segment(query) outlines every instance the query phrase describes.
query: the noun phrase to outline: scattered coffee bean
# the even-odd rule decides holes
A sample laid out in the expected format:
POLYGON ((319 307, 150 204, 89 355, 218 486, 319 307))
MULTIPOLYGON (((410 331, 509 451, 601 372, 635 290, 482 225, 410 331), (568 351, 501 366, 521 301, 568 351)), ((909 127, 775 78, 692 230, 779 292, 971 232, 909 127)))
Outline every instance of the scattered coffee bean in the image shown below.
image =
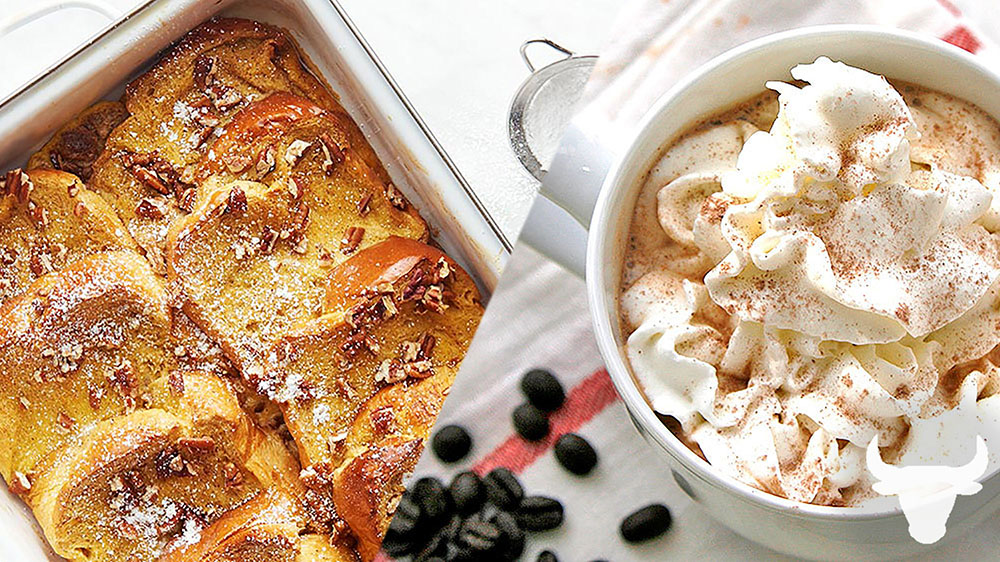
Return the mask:
POLYGON ((498 552, 502 560, 517 560, 523 552, 525 544, 525 537, 524 532, 513 515, 505 511, 496 510, 494 514, 488 516, 488 520, 496 526, 501 532, 502 537, 501 548, 498 552))
POLYGON ((416 548, 417 531, 421 515, 419 506, 412 498, 412 494, 406 491, 399 501, 396 512, 385 534, 382 547, 389 554, 393 556, 401 556, 413 552, 416 548))
POLYGON ((449 493, 453 504, 457 512, 461 514, 468 514, 477 511, 482 505, 485 500, 485 489, 482 481, 476 473, 471 471, 466 471, 456 475, 449 486, 449 493))
POLYGON ((548 435, 550 429, 548 420, 543 412, 529 403, 524 403, 516 408, 513 412, 512 417, 514 428, 521 437, 529 441, 538 441, 548 435))
POLYGON ((558 562, 558 558, 553 552, 549 550, 545 550, 540 553, 536 559, 536 562, 558 562))
POLYGON ((568 433, 559 437, 554 446, 554 452, 557 459, 562 466, 570 472, 582 476, 590 473, 599 461, 596 452, 588 441, 576 434, 568 433))
POLYGON ((670 528, 672 521, 671 513, 667 507, 661 504, 651 504, 632 513, 622 521, 620 528, 621 535, 627 541, 633 543, 649 540, 660 536, 670 528))
POLYGON ((412 486, 413 498, 420 509, 420 513, 423 519, 427 524, 435 529, 447 521, 451 514, 451 506, 449 502, 448 494, 442 482, 438 478, 426 477, 420 479, 412 486))
POLYGON ((440 460, 446 463, 452 463, 462 459, 468 454, 471 448, 472 442, 470 435, 463 427, 456 425, 449 425, 440 429, 434 436, 432 440, 432 448, 440 460))
POLYGON ((552 373, 544 369, 532 369, 525 374, 521 381, 521 388, 530 403, 540 410, 547 412, 555 411, 564 403, 565 395, 563 387, 552 373))
POLYGON ((454 542, 460 547, 464 547, 476 553, 492 553, 497 546, 502 536, 498 527, 485 519, 482 513, 476 513, 463 521, 454 542))
POLYGON ((532 496, 523 499, 515 514, 516 520, 523 529, 538 532, 553 529, 561 525, 563 521, 564 511, 562 504, 558 500, 541 496, 532 496))
POLYGON ((501 510, 510 511, 517 508, 524 496, 524 491, 516 476, 507 468, 499 467, 489 472, 483 479, 483 483, 488 501, 493 504, 501 510))

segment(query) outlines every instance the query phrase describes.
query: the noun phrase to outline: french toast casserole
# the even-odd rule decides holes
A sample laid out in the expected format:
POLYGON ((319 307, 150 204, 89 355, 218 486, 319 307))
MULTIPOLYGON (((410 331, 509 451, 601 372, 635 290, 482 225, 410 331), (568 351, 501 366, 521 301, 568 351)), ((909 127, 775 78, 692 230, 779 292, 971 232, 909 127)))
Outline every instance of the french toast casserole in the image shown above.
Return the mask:
POLYGON ((0 189, 0 472, 10 489, 29 505, 54 553, 72 561, 368 561, 374 558, 402 490, 402 479, 413 469, 481 316, 480 296, 471 276, 432 243, 428 226, 390 179, 362 132, 322 81, 310 72, 292 39, 280 29, 251 21, 217 18, 202 24, 173 45, 149 70, 128 84, 121 100, 96 103, 58 131, 22 168, 5 173, 0 189))

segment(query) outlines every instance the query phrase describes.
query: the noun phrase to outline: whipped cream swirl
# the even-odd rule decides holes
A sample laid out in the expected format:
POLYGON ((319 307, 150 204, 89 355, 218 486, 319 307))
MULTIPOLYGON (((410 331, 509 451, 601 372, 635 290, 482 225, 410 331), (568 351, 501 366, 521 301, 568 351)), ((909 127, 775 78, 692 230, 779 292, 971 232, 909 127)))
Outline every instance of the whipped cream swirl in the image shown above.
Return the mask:
MULTIPOLYGON (((924 428, 960 403, 963 380, 990 395, 1000 383, 988 354, 1000 343, 1000 250, 993 192, 976 177, 950 172, 941 154, 922 145, 918 121, 900 93, 882 77, 824 58, 792 69, 792 76, 806 86, 769 82, 766 86, 778 92, 779 111, 768 132, 742 121, 724 123, 685 137, 666 152, 649 179, 658 182, 656 217, 670 247, 684 248, 686 258, 647 272, 622 293, 621 306, 625 323, 635 328, 626 342, 631 366, 656 411, 679 420, 685 436, 719 470, 766 491, 798 501, 851 506, 869 497, 874 477, 866 468, 865 450, 875 441, 893 462, 909 459, 907 447, 942 465, 956 459, 928 454, 924 428)), ((970 427, 966 443, 976 443, 975 435, 1000 435, 1000 428, 970 427)), ((880 476, 890 472, 880 463, 880 476)))

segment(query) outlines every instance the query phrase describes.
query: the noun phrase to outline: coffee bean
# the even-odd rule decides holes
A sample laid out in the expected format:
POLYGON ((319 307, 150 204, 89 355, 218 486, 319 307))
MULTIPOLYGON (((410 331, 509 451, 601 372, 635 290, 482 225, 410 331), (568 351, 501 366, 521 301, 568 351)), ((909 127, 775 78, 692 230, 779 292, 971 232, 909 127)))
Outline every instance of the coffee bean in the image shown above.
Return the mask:
POLYGON ((632 513, 622 521, 620 528, 621 535, 627 541, 633 543, 649 540, 660 536, 670 528, 672 521, 671 513, 667 507, 661 504, 651 504, 632 513))
POLYGON ((548 435, 550 429, 548 420, 543 412, 529 403, 524 403, 516 408, 513 412, 512 417, 514 428, 521 437, 529 441, 537 441, 548 435))
POLYGON ((449 463, 457 462, 466 456, 470 451, 472 444, 471 436, 463 427, 456 425, 449 425, 440 429, 434 436, 432 440, 432 447, 435 453, 442 462, 449 463))
POLYGON ((523 552, 525 544, 525 535, 515 518, 511 513, 499 510, 487 519, 500 530, 502 538, 501 543, 501 547, 498 553, 503 560, 517 560, 523 552))
POLYGON ((451 499, 456 511, 461 514, 468 514, 476 511, 481 507, 485 499, 485 489, 482 481, 476 473, 471 471, 465 471, 456 475, 449 486, 449 492, 451 499))
POLYGON ((552 373, 544 369, 532 369, 525 374, 521 381, 521 388, 530 403, 542 411, 549 412, 557 410, 564 402, 565 396, 563 387, 552 373))
POLYGON ((501 538, 501 532, 497 526, 486 520, 481 513, 476 513, 462 522, 455 541, 457 545, 478 553, 489 553, 495 550, 501 538))
POLYGON ((554 446, 554 452, 557 459, 562 466, 570 472, 582 476, 590 473, 599 461, 596 452, 588 441, 576 434, 568 433, 559 437, 554 446))
POLYGON ((536 562, 558 562, 558 558, 553 552, 549 550, 545 550, 540 553, 536 559, 536 562))
POLYGON ((412 533, 416 530, 419 524, 421 515, 421 510, 412 493, 407 492, 400 498, 392 521, 390 527, 395 529, 399 534, 406 535, 412 533))
POLYGON ((523 488, 515 475, 507 468, 499 467, 489 472, 483 479, 483 483, 488 501, 492 503, 500 509, 509 511, 515 509, 520 503, 524 496, 523 488))
POLYGON ((409 555, 415 550, 416 546, 412 540, 408 537, 404 537, 394 530, 391 524, 387 530, 382 545, 382 549, 388 554, 393 557, 399 557, 409 555))
POLYGON ((564 515, 563 505, 558 500, 541 496, 532 496, 523 499, 515 514, 518 523, 525 530, 538 532, 553 529, 561 525, 564 515))
POLYGON ((425 477, 418 480, 412 487, 414 499, 420 509, 421 514, 425 523, 435 530, 445 523, 451 515, 451 507, 447 493, 443 484, 438 478, 425 477))

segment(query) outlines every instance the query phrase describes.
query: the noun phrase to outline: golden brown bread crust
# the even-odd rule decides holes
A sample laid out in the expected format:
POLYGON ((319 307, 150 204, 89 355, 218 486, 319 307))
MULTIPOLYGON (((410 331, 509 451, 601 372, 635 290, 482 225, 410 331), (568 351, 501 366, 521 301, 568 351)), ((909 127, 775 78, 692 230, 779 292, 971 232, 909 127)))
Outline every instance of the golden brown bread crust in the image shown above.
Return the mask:
POLYGON ((292 562, 296 560, 300 528, 294 524, 292 506, 287 497, 266 490, 242 505, 231 510, 201 531, 197 542, 170 551, 158 558, 158 562, 292 562))
POLYGON ((425 378, 436 372, 453 377, 481 316, 478 293, 470 277, 456 264, 431 246, 395 237, 363 251, 340 266, 331 276, 335 286, 358 298, 350 308, 332 311, 294 330, 280 340, 269 353, 267 371, 255 379, 258 389, 281 404, 290 432, 297 442, 303 466, 338 466, 343 458, 342 440, 361 406, 380 388, 412 378, 425 378), (409 270, 394 273, 394 282, 378 286, 351 285, 377 279, 400 263, 409 263, 409 270), (374 271, 365 266, 376 264, 381 268, 374 271), (359 266, 366 274, 355 273, 359 266))
POLYGON ((113 252, 79 260, 62 271, 37 280, 26 293, 0 308, 0 370, 6 375, 0 379, 0 457, 0 473, 9 484, 15 472, 29 475, 39 460, 70 442, 88 424, 123 414, 136 406, 144 388, 173 366, 173 354, 162 345, 169 339, 171 321, 167 294, 140 255, 130 252, 113 252))
POLYGON ((195 212, 175 222, 167 238, 168 273, 186 299, 185 309, 207 333, 215 337, 240 368, 260 367, 262 353, 290 327, 315 317, 322 306, 324 280, 331 268, 355 252, 396 234, 426 240, 427 226, 415 211, 391 186, 384 185, 350 145, 344 133, 351 124, 298 96, 278 92, 250 105, 236 114, 200 165, 196 177, 203 178, 195 212), (269 185, 246 181, 252 179, 266 181, 269 185), (348 233, 357 232, 356 240, 348 233))
POLYGON ((238 111, 273 92, 287 92, 312 101, 338 120, 351 147, 372 172, 381 186, 389 180, 357 125, 324 87, 304 66, 294 41, 277 28, 245 20, 213 18, 182 38, 154 67, 127 86, 124 101, 130 115, 107 140, 106 149, 94 165, 91 188, 108 198, 157 271, 163 273, 163 246, 168 225, 193 208, 195 196, 194 175, 197 164, 212 145, 214 136, 238 111))
POLYGON ((72 560, 102 561, 148 559, 195 542, 206 527, 228 516, 230 511, 266 491, 274 498, 280 498, 283 524, 294 538, 306 525, 300 497, 297 462, 283 447, 273 448, 242 412, 224 381, 213 375, 187 372, 170 374, 152 385, 149 408, 105 421, 83 434, 81 440, 56 453, 36 474, 27 498, 56 552, 72 560))
POLYGON ((37 152, 30 157, 27 165, 28 169, 41 168, 48 168, 65 171, 77 176, 86 182, 91 176, 93 164, 104 149, 105 142, 112 130, 128 117, 128 113, 121 101, 101 101, 86 109, 58 130, 50 140, 37 152))
POLYGON ((60 269, 85 256, 99 251, 133 249, 137 248, 113 210, 96 194, 85 188, 77 177, 69 173, 44 169, 36 169, 26 172, 16 169, 7 173, 0 188, 0 304, 21 293, 38 277, 60 269))
POLYGON ((357 536, 362 559, 369 560, 376 552, 401 489, 402 479, 416 463, 428 431, 445 397, 481 315, 478 292, 468 274, 436 248, 408 239, 394 237, 362 251, 333 270, 327 286, 346 298, 328 300, 338 308, 284 336, 271 351, 269 367, 257 381, 258 389, 278 401, 305 468, 306 487, 333 500, 338 514, 357 536))
POLYGON ((445 372, 422 380, 399 383, 380 390, 364 406, 354 421, 345 441, 347 461, 336 476, 333 488, 335 503, 338 513, 353 530, 358 539, 360 551, 366 560, 371 560, 381 543, 403 490, 402 480, 413 469, 409 462, 411 454, 419 457, 450 388, 453 378, 445 372), (404 462, 382 466, 388 459, 400 457, 404 462))

